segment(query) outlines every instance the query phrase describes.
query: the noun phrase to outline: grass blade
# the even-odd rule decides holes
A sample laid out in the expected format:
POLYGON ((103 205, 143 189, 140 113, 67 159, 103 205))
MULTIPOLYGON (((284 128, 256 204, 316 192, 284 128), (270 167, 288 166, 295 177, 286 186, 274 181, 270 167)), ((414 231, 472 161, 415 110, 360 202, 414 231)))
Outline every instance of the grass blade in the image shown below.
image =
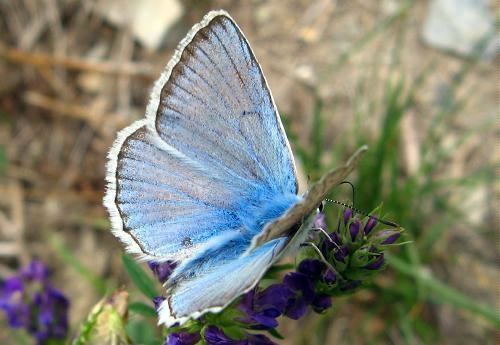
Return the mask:
POLYGON ((386 258, 390 266, 400 273, 410 276, 417 280, 421 285, 427 288, 434 297, 434 301, 438 303, 445 303, 460 309, 466 310, 480 316, 493 323, 496 327, 500 327, 500 315, 495 309, 472 300, 458 291, 436 279, 423 270, 419 269, 415 270, 413 265, 407 263, 395 256, 386 254, 386 258))
POLYGON ((153 280, 142 268, 134 259, 127 255, 122 255, 122 262, 128 274, 132 281, 141 292, 147 297, 151 299, 159 295, 155 287, 156 284, 153 280))
POLYGON ((78 259, 66 246, 61 238, 57 236, 52 236, 49 241, 54 250, 57 254, 67 265, 71 267, 77 272, 93 286, 100 295, 103 295, 112 288, 108 283, 108 282, 97 275, 89 269, 82 264, 78 259))
POLYGON ((157 315, 156 310, 152 307, 144 303, 140 302, 134 302, 129 304, 129 311, 143 316, 150 317, 157 317, 157 315))

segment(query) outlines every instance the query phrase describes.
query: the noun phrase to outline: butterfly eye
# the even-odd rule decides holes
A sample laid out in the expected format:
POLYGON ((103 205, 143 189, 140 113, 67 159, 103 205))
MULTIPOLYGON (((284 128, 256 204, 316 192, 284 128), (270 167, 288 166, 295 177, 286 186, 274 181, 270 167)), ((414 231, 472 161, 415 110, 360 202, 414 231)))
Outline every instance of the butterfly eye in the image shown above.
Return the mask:
POLYGON ((323 211, 326 201, 322 201, 318 206, 318 210, 319 212, 323 212, 323 211))

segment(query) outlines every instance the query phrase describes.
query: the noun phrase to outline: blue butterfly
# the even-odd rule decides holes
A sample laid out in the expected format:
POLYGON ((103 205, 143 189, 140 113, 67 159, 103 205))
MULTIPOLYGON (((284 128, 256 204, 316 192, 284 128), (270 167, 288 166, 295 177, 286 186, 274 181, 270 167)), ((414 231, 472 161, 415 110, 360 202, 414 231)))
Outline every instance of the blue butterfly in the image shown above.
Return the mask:
POLYGON ((165 285, 168 298, 161 304, 159 322, 168 326, 198 317, 207 312, 218 312, 239 296, 255 286, 269 267, 286 252, 294 250, 306 239, 318 206, 331 188, 344 179, 351 170, 362 149, 345 165, 328 173, 304 195, 298 195, 298 183, 293 156, 269 88, 248 42, 233 19, 225 11, 215 11, 207 14, 200 23, 196 24, 182 41, 152 91, 145 119, 137 121, 120 132, 108 155, 107 188, 104 203, 110 214, 113 232, 126 246, 127 251, 145 260, 158 262, 173 260, 179 263, 165 285))

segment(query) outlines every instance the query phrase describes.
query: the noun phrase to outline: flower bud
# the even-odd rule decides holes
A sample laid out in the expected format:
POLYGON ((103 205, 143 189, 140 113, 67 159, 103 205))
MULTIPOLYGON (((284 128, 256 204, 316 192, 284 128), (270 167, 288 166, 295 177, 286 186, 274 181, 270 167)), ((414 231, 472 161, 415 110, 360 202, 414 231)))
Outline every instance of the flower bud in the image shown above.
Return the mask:
MULTIPOLYGON (((92 310, 89 316, 89 320, 96 318, 92 326, 92 332, 90 332, 90 337, 87 341, 88 344, 104 344, 115 342, 121 344, 127 342, 127 336, 125 327, 127 320, 128 302, 129 296, 127 292, 122 290, 117 290, 109 296, 103 298, 92 310)), ((83 337, 85 340, 83 329, 78 339, 83 337)))
POLYGON ((377 270, 381 268, 384 265, 385 261, 384 257, 384 253, 382 253, 377 257, 374 260, 368 264, 363 267, 370 270, 377 270))
POLYGON ((361 227, 361 223, 357 218, 355 221, 350 224, 349 228, 351 239, 354 243, 359 232, 361 227))
POLYGON ((377 218, 370 216, 366 223, 364 227, 364 234, 367 235, 374 229, 377 224, 377 218))
POLYGON ((324 282, 330 285, 332 285, 336 283, 337 279, 335 272, 334 273, 331 269, 327 269, 323 275, 323 278, 324 282))
POLYGON ((371 236, 370 241, 374 243, 374 244, 387 245, 395 243, 399 238, 401 236, 401 232, 397 230, 393 230, 390 229, 386 230, 382 230, 378 232, 371 236))
POLYGON ((371 245, 364 245, 356 250, 351 256, 350 259, 350 265, 353 267, 362 267, 368 264, 373 254, 371 250, 371 245))
POLYGON ((348 208, 344 211, 343 216, 344 224, 347 225, 349 221, 352 217, 353 213, 352 209, 348 208))

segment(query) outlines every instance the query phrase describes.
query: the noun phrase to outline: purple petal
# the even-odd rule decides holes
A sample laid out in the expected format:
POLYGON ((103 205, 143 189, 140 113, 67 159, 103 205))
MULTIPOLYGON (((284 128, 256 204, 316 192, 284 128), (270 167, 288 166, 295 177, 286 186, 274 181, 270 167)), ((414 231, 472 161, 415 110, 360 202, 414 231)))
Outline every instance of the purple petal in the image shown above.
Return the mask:
POLYGON ((269 316, 264 313, 257 313, 259 314, 254 314, 252 317, 253 321, 258 323, 258 325, 256 326, 264 326, 262 327, 258 327, 260 329, 267 329, 276 328, 278 325, 278 321, 275 319, 281 314, 269 316))
POLYGON ((345 263, 345 257, 349 255, 349 250, 347 246, 346 245, 342 245, 335 253, 334 256, 336 260, 341 262, 345 263))
POLYGON ((248 336, 248 340, 247 344, 250 345, 278 345, 275 343, 265 336, 261 334, 249 334, 248 336))
POLYGON ((0 298, 10 298, 11 295, 18 291, 23 291, 24 285, 20 277, 15 276, 7 279, 3 282, 1 292, 1 296, 0 298))
POLYGON ((165 283, 177 265, 176 262, 171 261, 167 261, 159 263, 151 261, 148 264, 150 268, 161 283, 165 283))
POLYGON ((391 244, 395 243, 399 238, 401 235, 401 233, 396 231, 395 232, 389 235, 385 240, 381 242, 382 245, 391 244))
POLYGON ((332 304, 331 297, 326 295, 317 295, 311 304, 313 308, 313 310, 317 312, 317 313, 321 313, 332 306, 332 304))
POLYGON ((21 270, 21 276, 26 279, 31 281, 32 280, 41 281, 39 282, 44 282, 48 279, 49 273, 49 271, 47 267, 41 261, 37 260, 32 260, 26 267, 21 270))
POLYGON ((344 211, 343 216, 344 224, 347 225, 353 214, 353 213, 352 209, 348 208, 344 211))
POLYGON ((282 313, 287 305, 288 299, 294 294, 289 287, 283 284, 273 284, 268 287, 256 296, 255 305, 256 309, 261 310, 271 307, 281 312, 282 313))
POLYGON ((208 326, 205 331, 204 336, 205 340, 208 345, 248 345, 248 342, 245 340, 234 340, 228 337, 224 334, 222 330, 215 326, 208 326))
POLYGON ((300 262, 300 263, 298 267, 298 271, 310 277, 315 278, 321 276, 322 273, 326 267, 326 266, 322 261, 315 259, 305 259, 300 262))
POLYGON ((240 310, 241 310, 247 314, 251 314, 254 310, 254 304, 255 288, 242 295, 240 302, 238 306, 240 310))
POLYGON ((324 230, 327 230, 326 217, 324 213, 318 213, 315 218, 314 221, 313 226, 316 228, 320 228, 324 230))
POLYGON ((379 231, 371 236, 370 240, 374 242, 378 242, 382 245, 392 244, 396 242, 400 237, 401 236, 401 232, 396 230, 388 229, 387 230, 383 230, 379 231))
POLYGON ((166 298, 162 296, 157 296, 153 298, 154 308, 155 306, 156 311, 158 311, 161 304, 166 298))
POLYGON ((308 304, 314 297, 314 287, 312 282, 310 278, 304 274, 299 272, 289 272, 284 278, 284 282, 289 288, 293 290, 302 292, 303 297, 308 304))
POLYGON ((308 304, 303 298, 298 297, 290 300, 287 309, 285 313, 286 316, 294 320, 298 320, 299 319, 306 313, 308 304))
POLYGON ((331 285, 335 284, 335 283, 337 279, 335 272, 334 273, 331 269, 327 269, 323 276, 323 280, 328 284, 332 284, 331 285))
POLYGON ((166 340, 165 345, 193 345, 197 343, 201 338, 200 333, 195 333, 182 332, 178 333, 173 333, 168 336, 166 340))
POLYGON ((29 327, 31 320, 31 310, 28 305, 23 303, 14 304, 8 305, 2 307, 6 315, 8 323, 11 328, 25 328, 29 327))

